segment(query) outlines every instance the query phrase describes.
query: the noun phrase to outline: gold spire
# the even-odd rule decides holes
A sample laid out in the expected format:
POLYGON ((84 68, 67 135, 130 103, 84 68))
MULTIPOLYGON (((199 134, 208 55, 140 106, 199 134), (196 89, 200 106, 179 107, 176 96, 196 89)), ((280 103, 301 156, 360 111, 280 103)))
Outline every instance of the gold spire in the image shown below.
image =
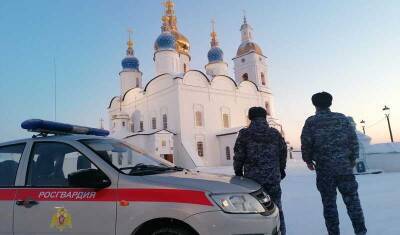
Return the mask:
POLYGON ((180 53, 184 54, 189 55, 190 45, 190 44, 187 38, 182 34, 178 31, 177 22, 177 18, 175 14, 174 6, 175 6, 174 2, 171 0, 166 0, 166 1, 162 3, 165 8, 164 14, 162 17, 162 32, 168 31, 169 32, 175 37, 176 41, 176 50, 180 53))
POLYGON ((133 56, 134 53, 133 48, 134 43, 133 42, 131 38, 131 36, 133 32, 133 30, 131 29, 126 30, 128 31, 128 40, 127 44, 128 48, 126 52, 128 56, 133 56))
POLYGON ((133 41, 131 40, 131 36, 133 32, 133 30, 131 29, 126 30, 128 31, 128 43, 127 41, 128 48, 133 48, 133 41))
POLYGON ((165 8, 165 13, 163 17, 162 16, 163 26, 163 31, 176 30, 177 30, 177 19, 175 15, 174 5, 176 5, 171 1, 173 0, 167 0, 167 1, 163 3, 163 4, 165 8))
POLYGON ((217 34, 215 30, 215 21, 213 18, 211 21, 212 27, 212 31, 210 35, 211 35, 211 46, 214 47, 218 46, 217 35, 217 34))

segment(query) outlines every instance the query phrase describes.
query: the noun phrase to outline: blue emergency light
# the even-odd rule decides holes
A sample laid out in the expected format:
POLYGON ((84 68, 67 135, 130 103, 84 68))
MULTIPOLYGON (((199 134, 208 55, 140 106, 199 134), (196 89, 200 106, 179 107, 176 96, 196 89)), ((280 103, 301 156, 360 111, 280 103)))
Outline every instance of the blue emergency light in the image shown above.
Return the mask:
POLYGON ((35 132, 47 134, 82 134, 86 135, 105 136, 109 136, 109 131, 101 129, 80 126, 68 124, 37 119, 31 119, 24 121, 21 125, 22 128, 32 132, 35 132))

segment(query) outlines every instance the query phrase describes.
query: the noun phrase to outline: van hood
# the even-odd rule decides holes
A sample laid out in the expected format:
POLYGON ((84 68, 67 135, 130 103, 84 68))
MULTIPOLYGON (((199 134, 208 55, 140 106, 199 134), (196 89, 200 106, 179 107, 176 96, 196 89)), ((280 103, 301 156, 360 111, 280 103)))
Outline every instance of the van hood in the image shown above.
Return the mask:
POLYGON ((205 173, 197 171, 189 170, 181 171, 161 174, 145 176, 147 180, 164 185, 168 185, 172 187, 181 187, 187 189, 207 191, 213 193, 250 193, 258 190, 262 187, 254 181, 241 177, 235 176, 231 176, 219 174, 213 174, 205 173))

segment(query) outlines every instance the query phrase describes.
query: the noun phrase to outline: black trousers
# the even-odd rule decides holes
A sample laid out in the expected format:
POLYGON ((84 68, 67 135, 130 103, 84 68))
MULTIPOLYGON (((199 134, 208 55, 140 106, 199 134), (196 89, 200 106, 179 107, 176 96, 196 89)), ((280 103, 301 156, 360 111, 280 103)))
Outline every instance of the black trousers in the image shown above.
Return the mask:
POLYGON ((286 229, 283 211, 282 208, 282 204, 281 200, 282 192, 280 185, 281 184, 272 184, 274 185, 268 184, 264 184, 263 187, 264 191, 268 193, 271 198, 272 201, 276 204, 279 209, 280 221, 280 227, 281 235, 285 235, 286 233, 286 229))
POLYGON ((336 202, 337 196, 337 188, 342 195, 343 200, 347 208, 347 212, 352 222, 355 234, 360 235, 365 235, 367 231, 365 224, 364 217, 359 198, 357 190, 358 190, 358 184, 356 180, 354 175, 350 175, 332 176, 327 175, 317 174, 317 187, 321 195, 326 226, 328 231, 329 235, 340 235, 339 224, 339 220, 337 206, 336 202))

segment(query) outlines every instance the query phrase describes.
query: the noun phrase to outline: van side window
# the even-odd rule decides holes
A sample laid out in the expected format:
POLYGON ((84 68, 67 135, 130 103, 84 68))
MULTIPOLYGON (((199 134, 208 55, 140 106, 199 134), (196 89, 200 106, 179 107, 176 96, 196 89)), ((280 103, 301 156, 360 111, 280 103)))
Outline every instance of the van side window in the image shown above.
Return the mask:
POLYGON ((13 145, 0 147, 0 187, 14 187, 17 172, 19 163, 23 153, 25 146, 25 144, 16 144, 18 145, 13 145))
POLYGON ((53 142, 45 142, 41 143, 36 143, 33 148, 29 161, 28 174, 26 183, 28 186, 49 187, 69 187, 68 180, 68 175, 83 169, 97 169, 90 161, 89 159, 71 146, 66 144, 53 142))

